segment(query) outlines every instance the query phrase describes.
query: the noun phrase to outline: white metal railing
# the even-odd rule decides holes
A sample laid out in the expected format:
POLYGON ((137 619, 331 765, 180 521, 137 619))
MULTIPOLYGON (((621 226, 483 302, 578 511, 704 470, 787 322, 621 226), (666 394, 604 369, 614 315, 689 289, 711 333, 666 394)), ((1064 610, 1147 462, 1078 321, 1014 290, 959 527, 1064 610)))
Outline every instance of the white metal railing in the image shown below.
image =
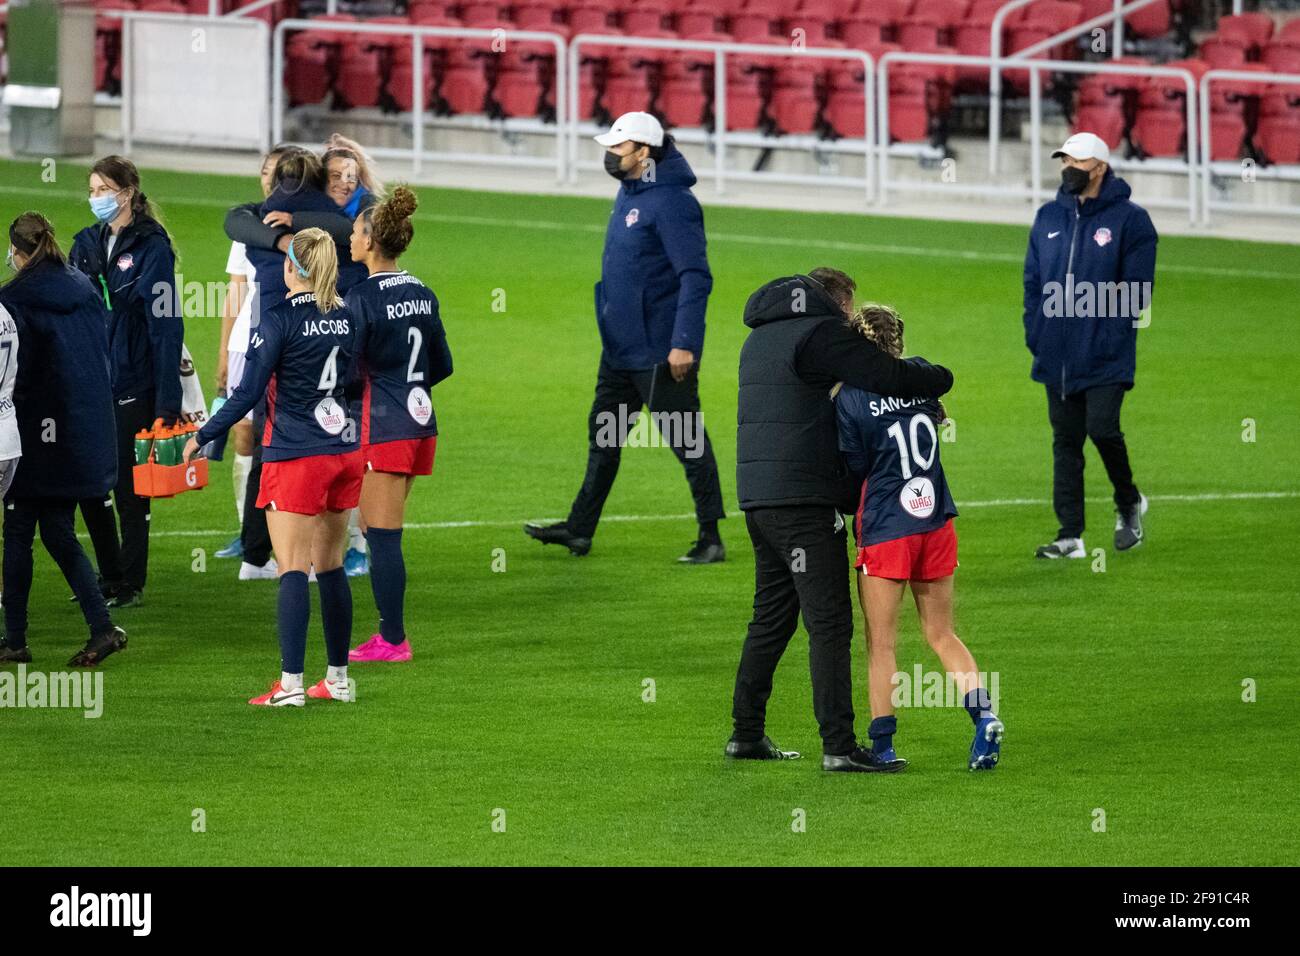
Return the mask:
MULTIPOLYGON (((888 68, 891 63, 902 62, 942 65, 984 67, 996 64, 1014 63, 1015 70, 1027 70, 1030 75, 1030 98, 1031 182, 1029 188, 994 184, 961 186, 961 191, 969 193, 1024 198, 1036 203, 1043 198, 1041 149, 1042 145, 1041 100, 1038 78, 1040 72, 1094 73, 1179 78, 1187 85, 1186 116, 1188 150, 1186 162, 1170 161, 1163 164, 1164 170, 1186 174, 1188 178, 1187 208, 1190 222, 1196 223, 1197 195, 1196 181, 1198 169, 1196 78, 1189 70, 1177 68, 1107 63, 1087 63, 1078 61, 1027 60, 1021 63, 1000 58, 890 51, 879 59, 877 85, 881 151, 877 195, 882 204, 887 201, 889 190, 889 135, 888 68)), ((912 188, 925 189, 928 184, 911 183, 912 188)), ((952 184, 944 184, 942 188, 953 190, 952 184)))
MULTIPOLYGON (((230 11, 224 15, 227 17, 234 18, 242 18, 266 8, 283 2, 283 0, 254 0, 254 2, 248 4, 230 11)), ((328 11, 332 14, 335 10, 328 11)))
POLYGON ((410 150, 376 149, 371 151, 375 156, 410 154, 413 175, 420 175, 423 159, 471 160, 476 162, 533 166, 549 164, 545 157, 497 156, 482 154, 426 153, 424 149, 424 40, 431 37, 532 42, 552 43, 556 51, 555 92, 556 107, 554 160, 557 182, 565 182, 567 168, 564 141, 566 126, 566 78, 563 66, 567 43, 561 34, 541 31, 431 26, 404 24, 375 24, 364 22, 338 22, 303 19, 287 19, 279 22, 273 30, 272 71, 271 141, 283 142, 285 38, 288 31, 335 32, 341 33, 409 36, 412 46, 412 146, 410 150))
MULTIPOLYGON (((715 188, 720 193, 725 192, 727 128, 726 90, 727 82, 726 56, 730 54, 857 61, 862 64, 864 72, 864 133, 862 150, 865 166, 862 184, 868 203, 873 199, 874 137, 873 99, 874 63, 870 54, 858 50, 727 42, 681 40, 660 38, 642 38, 596 34, 581 34, 571 39, 568 51, 570 110, 571 115, 569 158, 571 180, 575 179, 580 164, 578 158, 578 115, 580 110, 581 52, 584 47, 629 47, 684 51, 711 52, 714 56, 714 130, 713 135, 715 188)), ((778 173, 763 173, 767 181, 797 180, 778 173)))
MULTIPOLYGON (((1300 85, 1300 75, 1224 69, 1214 69, 1204 73, 1200 80, 1199 101, 1202 153, 1201 169, 1202 183, 1201 208, 1202 224, 1209 225, 1212 208, 1240 211, 1244 209, 1258 213, 1300 215, 1300 206, 1261 206, 1257 204, 1242 204, 1212 201, 1212 181, 1215 164, 1212 159, 1212 111, 1210 101, 1210 84, 1216 80, 1239 81, 1277 85, 1300 85)), ((1300 168, 1292 166, 1273 173, 1273 178, 1300 181, 1300 168)), ((1233 170, 1240 173, 1241 168, 1239 159, 1233 170)))
POLYGON ((998 68, 998 61, 1027 59, 1039 53, 1076 38, 1111 21, 1114 32, 1112 42, 1112 57, 1117 58, 1122 54, 1124 19, 1128 14, 1138 11, 1154 3, 1169 0, 1114 0, 1114 10, 1097 16, 1019 51, 1009 54, 1004 58, 1002 54, 1002 35, 1006 17, 1036 0, 1012 0, 995 13, 990 38, 990 57, 995 61, 990 71, 989 138, 989 174, 995 176, 998 172, 999 151, 997 143, 1001 135, 1001 112, 1002 68, 998 68))

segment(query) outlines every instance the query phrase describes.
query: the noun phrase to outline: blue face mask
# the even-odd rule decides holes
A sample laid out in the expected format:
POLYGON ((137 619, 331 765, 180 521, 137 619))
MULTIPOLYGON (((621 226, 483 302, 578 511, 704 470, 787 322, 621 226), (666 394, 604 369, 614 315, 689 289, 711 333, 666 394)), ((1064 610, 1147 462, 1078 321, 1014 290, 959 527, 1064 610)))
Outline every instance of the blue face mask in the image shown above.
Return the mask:
POLYGON ((118 212, 117 193, 108 195, 89 198, 89 205, 93 215, 101 222, 109 222, 116 217, 118 212))

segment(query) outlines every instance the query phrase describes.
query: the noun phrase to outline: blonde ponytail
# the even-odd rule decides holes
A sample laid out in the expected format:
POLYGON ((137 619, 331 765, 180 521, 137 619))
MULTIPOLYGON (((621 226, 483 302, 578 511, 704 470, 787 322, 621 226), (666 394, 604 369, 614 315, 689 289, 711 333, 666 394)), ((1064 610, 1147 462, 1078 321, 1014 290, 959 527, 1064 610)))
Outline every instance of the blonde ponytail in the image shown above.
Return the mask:
POLYGON ((307 280, 315 293, 318 310, 323 314, 344 305, 337 292, 338 261, 335 243, 328 233, 321 229, 312 227, 295 234, 291 243, 292 263, 307 280))

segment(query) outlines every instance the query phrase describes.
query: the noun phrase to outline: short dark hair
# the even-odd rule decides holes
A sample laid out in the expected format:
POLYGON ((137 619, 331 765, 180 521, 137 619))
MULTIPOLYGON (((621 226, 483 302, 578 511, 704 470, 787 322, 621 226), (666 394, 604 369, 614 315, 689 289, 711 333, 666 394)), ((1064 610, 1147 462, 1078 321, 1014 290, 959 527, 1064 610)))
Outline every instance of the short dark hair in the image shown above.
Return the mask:
POLYGON ((661 146, 655 146, 647 144, 649 149, 648 156, 651 160, 657 163, 661 161, 667 153, 669 149, 675 145, 674 137, 670 134, 665 133, 661 146))
POLYGON ((856 290, 856 281, 844 272, 827 267, 818 267, 808 273, 808 277, 821 286, 841 308, 847 316, 851 311, 854 294, 856 290))

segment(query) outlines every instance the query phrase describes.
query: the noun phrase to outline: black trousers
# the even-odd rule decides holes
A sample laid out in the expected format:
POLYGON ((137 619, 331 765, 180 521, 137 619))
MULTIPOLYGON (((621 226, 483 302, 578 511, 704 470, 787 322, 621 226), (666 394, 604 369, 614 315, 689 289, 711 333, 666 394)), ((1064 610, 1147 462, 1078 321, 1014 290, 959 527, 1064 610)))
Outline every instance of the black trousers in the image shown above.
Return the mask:
POLYGON ((151 391, 135 396, 122 396, 114 400, 118 467, 117 483, 113 494, 121 535, 119 544, 118 525, 114 520, 113 502, 106 498, 81 500, 81 512, 90 536, 100 576, 111 587, 125 586, 141 592, 145 587, 147 575, 151 498, 135 495, 133 485, 134 439, 136 432, 150 428, 154 420, 154 395, 151 391))
POLYGON ((243 561, 258 567, 264 566, 271 557, 272 546, 264 508, 257 507, 263 463, 263 455, 261 438, 265 425, 265 413, 259 409, 253 419, 254 446, 246 490, 245 502, 240 534, 243 553, 243 561))
POLYGON ((751 510, 744 513, 755 553, 755 592, 752 617, 744 643, 733 696, 734 738, 753 742, 763 737, 767 702, 771 692, 774 672, 794 632, 801 612, 809 638, 809 655, 814 709, 826 754, 846 754, 855 748, 851 669, 851 643, 854 629, 845 523, 831 506, 795 506, 751 510))
POLYGON ((592 538, 619 467, 623 440, 643 406, 649 409, 664 439, 685 469, 699 523, 716 521, 724 517, 721 488, 711 441, 701 424, 697 369, 693 369, 681 383, 674 380, 666 363, 651 369, 626 371, 609 368, 602 353, 593 404, 589 415, 589 449, 586 473, 567 520, 568 529, 577 536, 592 538))
POLYGON ((94 571, 76 536, 75 527, 76 500, 70 499, 18 498, 8 501, 4 511, 3 542, 3 582, 6 643, 15 648, 25 646, 28 621, 28 607, 33 575, 33 540, 38 525, 42 542, 74 592, 92 637, 102 633, 112 626, 105 600, 97 585, 94 571))
POLYGON ((1120 384, 1093 388, 1062 398, 1059 389, 1047 388, 1049 418, 1053 432, 1054 474, 1053 503, 1060 526, 1057 538, 1077 538, 1082 536, 1085 526, 1084 475, 1084 446, 1089 437, 1097 449, 1114 489, 1114 502, 1121 511, 1139 503, 1140 493, 1134 484, 1125 439, 1120 427, 1120 415, 1125 389, 1120 384))

